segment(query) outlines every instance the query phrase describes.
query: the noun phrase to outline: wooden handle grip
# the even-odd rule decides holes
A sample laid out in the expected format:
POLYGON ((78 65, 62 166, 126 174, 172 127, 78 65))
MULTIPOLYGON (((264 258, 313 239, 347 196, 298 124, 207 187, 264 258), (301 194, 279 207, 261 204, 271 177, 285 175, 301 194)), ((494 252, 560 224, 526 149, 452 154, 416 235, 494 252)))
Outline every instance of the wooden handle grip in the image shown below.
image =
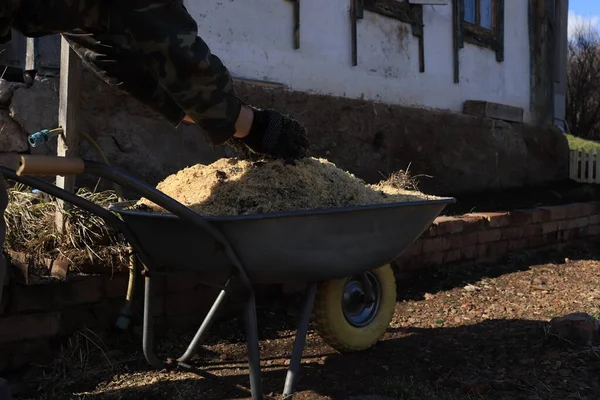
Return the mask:
POLYGON ((17 176, 24 176, 28 175, 41 176, 56 175, 63 176, 80 174, 84 172, 84 163, 82 159, 75 157, 41 156, 43 155, 27 155, 21 156, 17 176))

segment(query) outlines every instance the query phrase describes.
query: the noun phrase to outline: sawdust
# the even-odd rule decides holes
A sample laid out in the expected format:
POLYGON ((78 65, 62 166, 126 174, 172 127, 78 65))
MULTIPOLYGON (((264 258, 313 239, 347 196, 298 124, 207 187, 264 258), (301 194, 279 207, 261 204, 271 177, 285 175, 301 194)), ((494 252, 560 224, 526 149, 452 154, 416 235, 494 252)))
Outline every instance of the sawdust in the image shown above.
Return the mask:
MULTIPOLYGON (((325 159, 308 158, 288 164, 281 160, 253 162, 234 158, 224 158, 208 165, 200 164, 186 168, 168 177, 157 185, 157 189, 168 195, 202 215, 244 215, 349 206, 417 201, 434 198, 414 190, 407 190, 407 178, 399 179, 401 174, 396 173, 387 180, 374 185, 369 185, 325 159)), ((142 199, 138 204, 160 212, 165 211, 146 199, 142 199)))

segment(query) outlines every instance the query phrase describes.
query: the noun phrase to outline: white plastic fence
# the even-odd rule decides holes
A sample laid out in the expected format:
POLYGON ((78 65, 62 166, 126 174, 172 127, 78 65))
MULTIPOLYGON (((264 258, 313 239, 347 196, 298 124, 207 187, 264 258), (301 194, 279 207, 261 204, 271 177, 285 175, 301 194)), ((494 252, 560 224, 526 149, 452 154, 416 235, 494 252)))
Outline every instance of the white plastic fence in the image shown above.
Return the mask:
POLYGON ((583 183, 600 183, 600 164, 599 159, 600 152, 597 150, 593 151, 577 150, 570 150, 569 165, 569 173, 570 179, 583 183))

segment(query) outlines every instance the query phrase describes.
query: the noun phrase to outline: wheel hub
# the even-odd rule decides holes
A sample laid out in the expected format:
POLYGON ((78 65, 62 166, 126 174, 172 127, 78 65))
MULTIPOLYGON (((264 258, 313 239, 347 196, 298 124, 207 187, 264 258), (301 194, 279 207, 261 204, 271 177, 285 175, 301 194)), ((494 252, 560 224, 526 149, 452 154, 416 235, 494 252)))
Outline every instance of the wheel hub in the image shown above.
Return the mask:
POLYGON ((350 324, 356 327, 362 327, 368 325, 375 317, 379 309, 381 293, 380 292, 380 286, 378 281, 374 274, 367 272, 366 277, 372 286, 374 302, 368 302, 367 289, 359 277, 354 277, 347 280, 342 297, 342 302, 343 312, 346 319, 350 324))

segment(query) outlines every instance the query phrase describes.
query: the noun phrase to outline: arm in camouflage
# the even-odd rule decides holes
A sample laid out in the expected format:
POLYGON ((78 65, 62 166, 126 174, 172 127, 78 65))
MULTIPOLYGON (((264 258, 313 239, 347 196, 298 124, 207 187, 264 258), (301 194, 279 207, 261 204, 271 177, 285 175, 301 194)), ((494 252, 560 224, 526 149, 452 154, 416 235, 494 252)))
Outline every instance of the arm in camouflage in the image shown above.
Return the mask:
POLYGON ((208 133, 210 140, 215 144, 222 144, 235 134, 235 124, 240 112, 242 102, 235 94, 230 74, 219 58, 212 54, 206 43, 199 37, 197 24, 179 0, 21 0, 21 6, 14 22, 15 28, 27 36, 37 36, 62 32, 81 57, 105 80, 115 83, 138 99, 161 113, 172 123, 179 124, 186 114, 208 133))
POLYGON ((134 1, 118 1, 116 7, 123 20, 126 31, 132 39, 132 44, 161 84, 179 106, 200 126, 209 133, 212 143, 221 144, 235 134, 235 123, 238 117, 242 103, 240 99, 235 96, 232 79, 229 72, 218 57, 212 54, 206 43, 198 35, 197 24, 181 4, 172 0, 136 0, 134 1))
POLYGON ((0 44, 4 44, 11 40, 11 30, 12 22, 14 18, 14 14, 18 8, 19 4, 19 0, 2 0, 0 3, 0 44))

